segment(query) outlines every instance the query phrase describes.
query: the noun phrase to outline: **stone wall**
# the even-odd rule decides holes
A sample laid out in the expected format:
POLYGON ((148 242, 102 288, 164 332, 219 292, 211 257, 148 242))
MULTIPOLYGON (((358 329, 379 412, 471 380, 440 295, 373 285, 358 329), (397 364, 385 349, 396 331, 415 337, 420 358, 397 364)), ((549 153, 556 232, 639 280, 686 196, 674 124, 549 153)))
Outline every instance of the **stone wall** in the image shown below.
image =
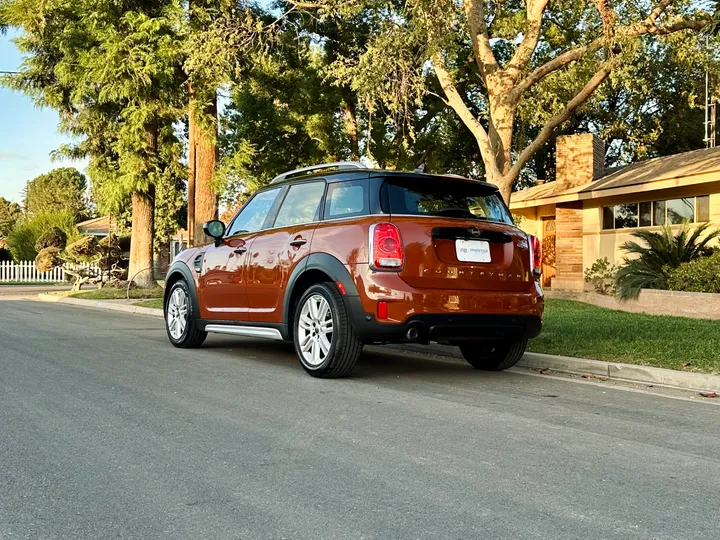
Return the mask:
POLYGON ((554 298, 575 300, 605 308, 629 312, 644 313, 652 315, 663 315, 680 316, 692 318, 720 320, 720 294, 684 292, 643 289, 637 300, 620 301, 617 297, 600 295, 594 292, 546 290, 545 294, 547 298, 554 298))
POLYGON ((552 288, 571 289, 583 290, 584 286, 583 277, 583 217, 582 202, 562 203, 556 206, 556 225, 555 258, 556 275, 552 281, 552 288))

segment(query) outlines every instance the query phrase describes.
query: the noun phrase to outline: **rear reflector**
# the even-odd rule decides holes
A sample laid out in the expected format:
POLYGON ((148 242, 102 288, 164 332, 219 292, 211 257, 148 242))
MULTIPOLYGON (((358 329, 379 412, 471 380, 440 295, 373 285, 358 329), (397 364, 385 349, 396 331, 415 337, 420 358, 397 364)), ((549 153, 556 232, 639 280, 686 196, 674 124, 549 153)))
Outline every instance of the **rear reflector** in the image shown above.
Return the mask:
POLYGON ((383 301, 379 301, 377 305, 377 313, 378 319, 382 319, 383 320, 388 318, 388 306, 387 302, 383 301))
POLYGON ((343 285, 340 281, 337 281, 336 284, 342 295, 347 295, 346 290, 343 285))
POLYGON ((398 270, 402 268, 404 261, 404 250, 399 231, 396 226, 390 223, 378 223, 371 226, 370 231, 370 256, 371 268, 375 270, 398 270))

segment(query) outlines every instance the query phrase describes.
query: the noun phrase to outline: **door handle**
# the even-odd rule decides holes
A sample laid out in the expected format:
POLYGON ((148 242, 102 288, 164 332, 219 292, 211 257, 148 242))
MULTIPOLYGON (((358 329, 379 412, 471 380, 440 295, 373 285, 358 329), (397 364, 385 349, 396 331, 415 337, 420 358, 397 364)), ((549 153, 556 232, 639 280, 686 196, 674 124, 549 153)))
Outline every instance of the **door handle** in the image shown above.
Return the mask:
POLYGON ((248 249, 244 247, 240 247, 233 250, 234 253, 239 254, 245 253, 247 250, 248 249))
POLYGON ((296 247, 302 246, 303 245, 307 243, 307 240, 306 240, 302 238, 298 238, 290 242, 290 245, 296 247))

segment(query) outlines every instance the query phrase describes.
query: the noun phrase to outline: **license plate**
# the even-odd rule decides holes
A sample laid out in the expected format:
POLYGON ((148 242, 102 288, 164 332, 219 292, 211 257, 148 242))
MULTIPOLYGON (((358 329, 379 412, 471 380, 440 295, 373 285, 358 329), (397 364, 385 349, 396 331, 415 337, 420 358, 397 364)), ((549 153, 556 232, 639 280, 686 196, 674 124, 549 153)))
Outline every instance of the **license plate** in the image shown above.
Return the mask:
POLYGON ((483 240, 462 240, 458 239, 455 244, 456 250, 456 255, 458 260, 464 262, 479 262, 486 263, 491 262, 489 243, 483 240))

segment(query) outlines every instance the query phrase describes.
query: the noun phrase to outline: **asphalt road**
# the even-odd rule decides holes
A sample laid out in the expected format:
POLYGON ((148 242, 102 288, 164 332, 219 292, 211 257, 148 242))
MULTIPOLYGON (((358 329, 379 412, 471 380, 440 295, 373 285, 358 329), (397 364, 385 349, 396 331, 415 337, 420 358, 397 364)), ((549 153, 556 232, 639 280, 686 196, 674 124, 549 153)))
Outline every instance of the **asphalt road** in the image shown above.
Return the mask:
POLYGON ((157 319, 27 301, 0 299, 0 538, 5 539, 383 539, 708 539, 720 534, 720 409, 715 405, 513 372, 484 374, 457 363, 379 353, 366 354, 351 379, 328 381, 305 376, 289 347, 277 343, 213 337, 198 351, 171 348, 157 319))

